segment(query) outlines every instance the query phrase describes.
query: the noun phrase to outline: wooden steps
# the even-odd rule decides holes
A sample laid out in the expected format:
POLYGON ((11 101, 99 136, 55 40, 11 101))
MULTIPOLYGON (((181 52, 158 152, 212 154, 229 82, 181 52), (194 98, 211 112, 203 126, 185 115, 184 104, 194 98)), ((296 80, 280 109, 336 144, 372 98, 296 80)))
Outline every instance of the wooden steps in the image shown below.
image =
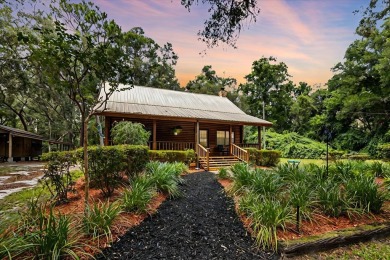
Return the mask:
MULTIPOLYGON (((214 157, 209 157, 209 171, 212 171, 217 170, 224 167, 229 167, 233 165, 234 164, 241 162, 237 157, 233 156, 212 156, 214 157)), ((207 162, 206 158, 201 158, 199 161, 200 165, 203 169, 207 169, 207 162)))

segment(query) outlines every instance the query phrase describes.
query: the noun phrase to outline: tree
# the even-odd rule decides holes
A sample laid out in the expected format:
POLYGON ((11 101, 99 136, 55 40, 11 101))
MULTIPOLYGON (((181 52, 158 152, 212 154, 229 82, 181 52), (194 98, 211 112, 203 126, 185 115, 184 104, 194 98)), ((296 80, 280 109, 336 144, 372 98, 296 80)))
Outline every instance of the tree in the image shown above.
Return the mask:
MULTIPOLYGON (((327 120, 333 125, 336 145, 353 150, 359 150, 365 147, 369 147, 368 150, 372 152, 372 147, 382 140, 389 127, 390 115, 390 77, 388 72, 390 68, 389 62, 390 46, 388 40, 390 36, 390 28, 389 5, 385 6, 384 9, 378 10, 377 1, 372 0, 356 32, 363 38, 354 41, 348 48, 345 54, 345 61, 339 63, 334 66, 333 71, 336 73, 328 82, 330 97, 325 104, 329 112, 327 120)), ((388 0, 383 2, 388 4, 388 0)))
POLYGON ((246 97, 249 108, 249 113, 254 116, 263 118, 263 107, 265 111, 265 119, 266 119, 274 123, 274 128, 278 131, 287 130, 290 128, 291 122, 289 114, 292 103, 292 95, 294 88, 292 81, 288 78, 292 77, 288 73, 288 67, 284 62, 276 63, 276 58, 272 57, 267 58, 264 57, 252 63, 252 72, 244 77, 248 83, 241 84, 239 88, 246 97))
POLYGON ((194 80, 188 82, 186 86, 186 90, 193 93, 199 93, 204 94, 217 95, 223 89, 229 91, 235 90, 237 84, 236 79, 228 77, 229 78, 220 77, 217 75, 215 70, 213 70, 211 65, 205 65, 202 69, 201 74, 197 75, 194 80))
POLYGON ((70 4, 65 0, 60 0, 57 6, 51 5, 52 14, 48 18, 53 17, 53 22, 48 25, 44 23, 38 23, 35 27, 41 41, 30 43, 31 53, 30 62, 40 70, 40 75, 53 92, 64 93, 78 109, 82 123, 80 140, 83 144, 84 150, 85 201, 88 205, 89 193, 88 154, 87 150, 88 142, 88 123, 93 114, 99 109, 105 109, 106 103, 110 96, 116 91, 120 91, 118 83, 128 83, 131 68, 123 62, 124 54, 121 47, 121 43, 123 39, 123 34, 119 26, 113 21, 107 21, 107 15, 91 3, 82 2, 78 4, 70 4))
MULTIPOLYGON (((236 42, 243 25, 246 22, 256 22, 257 15, 260 13, 260 9, 257 5, 257 0, 202 0, 202 4, 205 4, 209 6, 208 12, 211 13, 211 17, 204 22, 204 29, 199 31, 198 35, 202 41, 206 43, 208 47, 218 46, 219 42, 225 43, 234 47, 236 47, 236 42)), ((200 0, 181 0, 181 4, 189 11, 194 4, 199 4, 200 0)))

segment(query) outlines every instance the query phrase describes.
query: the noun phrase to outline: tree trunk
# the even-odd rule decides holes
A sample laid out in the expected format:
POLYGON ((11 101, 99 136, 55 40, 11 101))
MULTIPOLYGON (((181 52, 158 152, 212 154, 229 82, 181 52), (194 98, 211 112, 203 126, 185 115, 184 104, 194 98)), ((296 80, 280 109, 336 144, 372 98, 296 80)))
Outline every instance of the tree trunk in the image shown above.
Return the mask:
POLYGON ((80 147, 83 147, 85 142, 84 143, 85 135, 85 129, 89 126, 87 125, 89 124, 85 125, 86 118, 84 114, 84 112, 82 112, 81 116, 81 120, 83 123, 81 124, 80 135, 80 144, 79 142, 80 147))
POLYGON ((100 120, 100 116, 96 115, 96 120, 98 127, 99 140, 100 146, 104 146, 104 141, 103 136, 104 136, 102 132, 102 125, 100 120))
POLYGON ((84 128, 83 135, 83 141, 84 161, 84 168, 85 188, 85 199, 84 197, 85 205, 85 210, 86 210, 89 204, 89 181, 90 183, 89 177, 88 158, 88 124, 90 117, 90 115, 88 115, 83 122, 83 130, 84 128))

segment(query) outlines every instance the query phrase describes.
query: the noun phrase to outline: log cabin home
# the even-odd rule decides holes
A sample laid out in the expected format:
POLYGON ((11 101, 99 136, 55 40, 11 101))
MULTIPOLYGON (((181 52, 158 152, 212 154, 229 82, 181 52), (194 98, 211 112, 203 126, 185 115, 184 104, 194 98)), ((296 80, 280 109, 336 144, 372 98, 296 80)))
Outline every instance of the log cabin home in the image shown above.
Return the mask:
MULTIPOLYGON (((106 108, 101 110, 96 113, 105 117, 105 145, 112 145, 110 134, 111 128, 119 121, 128 121, 142 123, 146 129, 152 133, 148 145, 151 150, 179 150, 194 149, 196 153, 201 166, 206 169, 217 168, 230 165, 239 161, 249 161, 249 156, 244 147, 255 147, 261 150, 261 127, 271 127, 272 123, 246 114, 226 97, 226 92, 221 90, 219 96, 200 94, 138 86, 134 86, 130 89, 114 92, 106 104, 106 108), (258 144, 243 144, 243 125, 258 126, 258 144)), ((129 86, 119 86, 124 89, 129 86)))
POLYGON ((9 126, 0 125, 0 161, 4 162, 21 161, 27 161, 39 156, 42 154, 42 142, 46 139, 39 135, 30 132, 15 128, 7 127, 9 126))

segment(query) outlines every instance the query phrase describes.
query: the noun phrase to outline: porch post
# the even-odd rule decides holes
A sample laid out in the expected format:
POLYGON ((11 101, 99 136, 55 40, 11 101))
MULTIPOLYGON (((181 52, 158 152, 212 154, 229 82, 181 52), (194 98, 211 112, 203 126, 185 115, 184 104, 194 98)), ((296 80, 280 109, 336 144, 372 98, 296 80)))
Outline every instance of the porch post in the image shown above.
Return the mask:
POLYGON ((258 149, 261 150, 261 126, 258 126, 258 149))
POLYGON ((157 146, 156 135, 157 130, 156 132, 156 120, 153 120, 153 141, 152 148, 153 150, 157 150, 157 146))
POLYGON ((195 151, 197 155, 196 168, 197 169, 201 168, 199 166, 199 154, 198 150, 199 138, 199 122, 197 119, 196 123, 195 132, 195 151))
POLYGON ((109 141, 110 125, 110 121, 109 117, 105 117, 105 131, 104 146, 108 146, 109 145, 109 141))
POLYGON ((229 130, 229 155, 233 154, 232 153, 232 125, 230 125, 229 130))
POLYGON ((8 138, 8 162, 12 162, 13 161, 12 148, 13 144, 12 143, 12 135, 13 134, 9 133, 8 138))

